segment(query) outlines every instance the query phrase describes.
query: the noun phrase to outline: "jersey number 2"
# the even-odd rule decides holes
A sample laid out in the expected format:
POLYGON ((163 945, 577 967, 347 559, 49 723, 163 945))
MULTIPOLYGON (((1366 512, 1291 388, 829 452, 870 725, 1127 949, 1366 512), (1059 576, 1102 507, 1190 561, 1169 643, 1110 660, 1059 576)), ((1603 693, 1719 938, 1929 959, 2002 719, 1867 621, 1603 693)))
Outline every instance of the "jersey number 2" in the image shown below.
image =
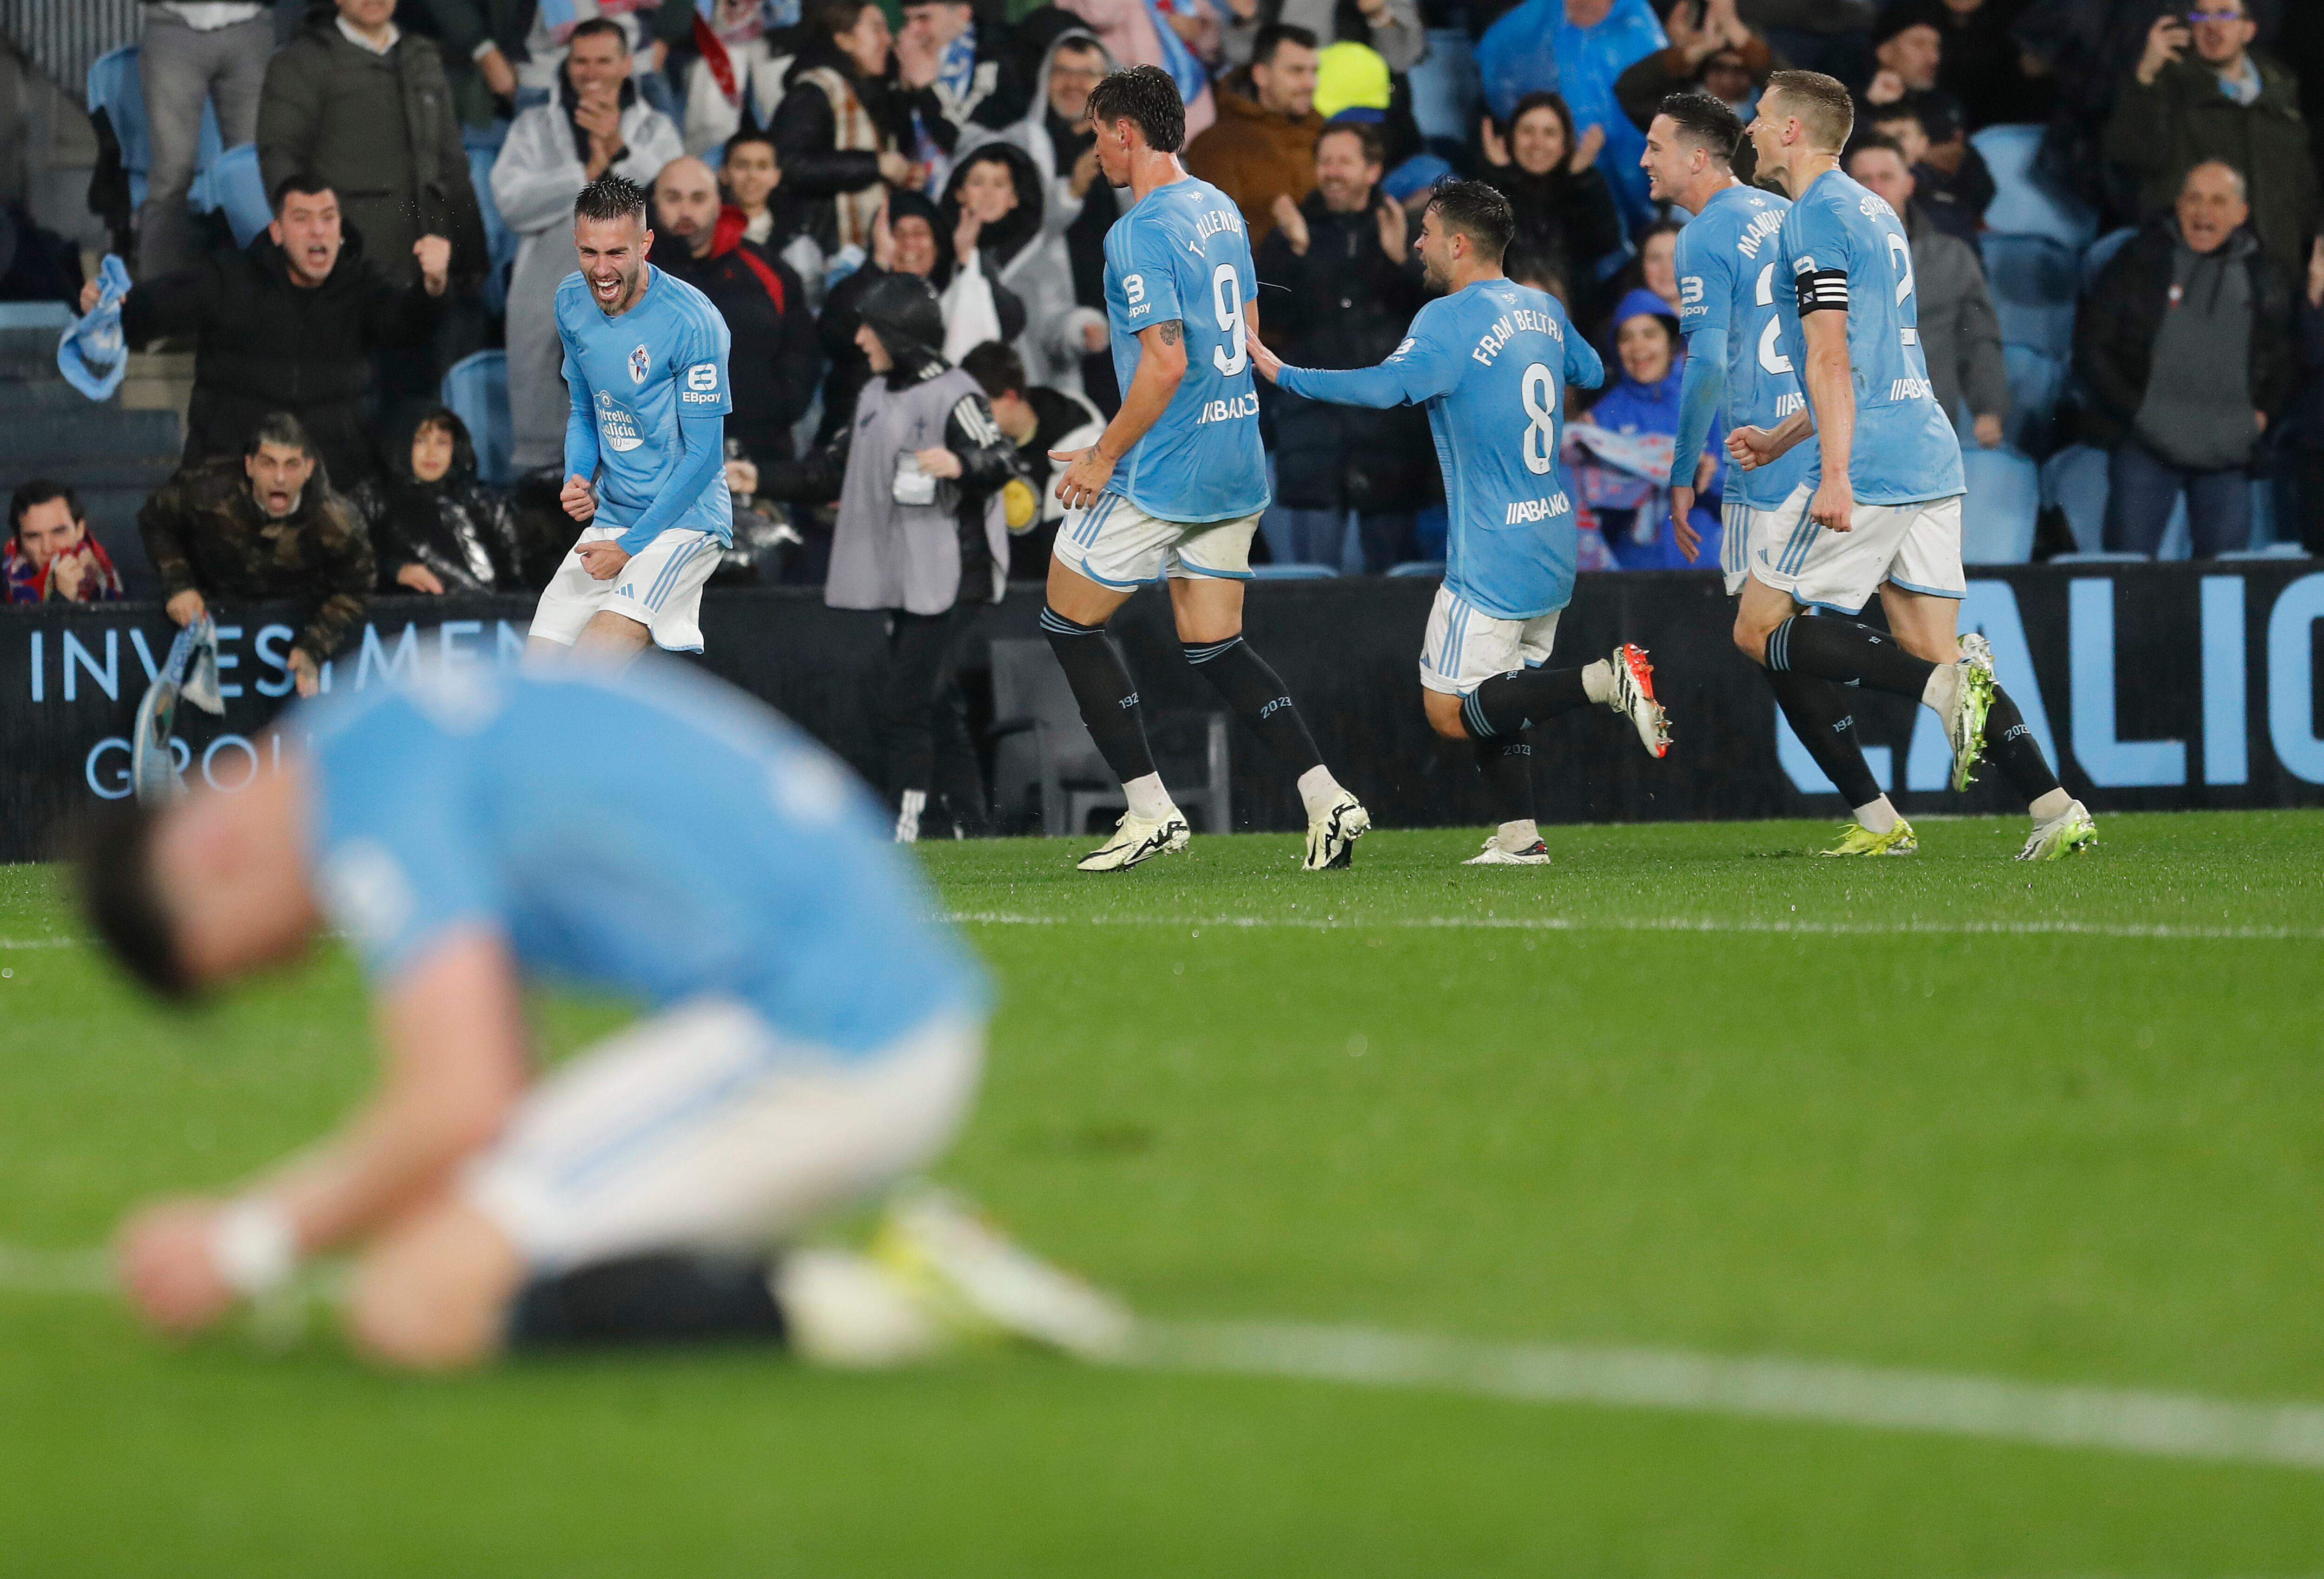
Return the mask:
POLYGON ((1522 441, 1522 457, 1527 469, 1537 475, 1551 473, 1556 454, 1554 390, 1551 372, 1545 363, 1536 363, 1526 368, 1521 379, 1521 399, 1529 423, 1522 441))
MULTIPOLYGON (((1904 236, 1892 232, 1887 234, 1886 240, 1893 268, 1901 271, 1902 277, 1895 289, 1895 300, 1900 308, 1914 294, 1915 280, 1909 243, 1904 236)), ((1910 346, 1919 344, 1916 327, 1905 326, 1901 329, 1901 338, 1904 344, 1910 346)))
POLYGON ((1231 377, 1242 372, 1249 362, 1237 270, 1232 263, 1222 263, 1213 271, 1213 282, 1215 315, 1225 343, 1213 351, 1213 365, 1221 375, 1231 377))

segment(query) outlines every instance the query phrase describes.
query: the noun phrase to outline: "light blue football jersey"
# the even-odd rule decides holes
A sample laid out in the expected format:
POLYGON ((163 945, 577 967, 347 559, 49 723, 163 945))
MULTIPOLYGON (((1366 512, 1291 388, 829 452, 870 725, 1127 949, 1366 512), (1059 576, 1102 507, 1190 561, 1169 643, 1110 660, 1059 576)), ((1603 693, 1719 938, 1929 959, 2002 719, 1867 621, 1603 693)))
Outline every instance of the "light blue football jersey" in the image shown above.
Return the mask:
MULTIPOLYGON (((1826 298, 1847 308, 1849 349, 1857 409, 1850 463, 1850 490, 1862 504, 1892 505, 1941 499, 1964 493, 1965 484, 1959 438, 1934 395, 1919 339, 1914 266, 1906 229, 1886 201, 1836 169, 1814 179, 1784 216, 1779 241, 1795 284, 1831 271, 1845 271, 1844 291, 1825 281, 1826 298)), ((1786 353, 1802 370, 1807 365, 1795 289, 1784 311, 1786 353)), ((1808 478, 1821 480, 1821 458, 1811 438, 1801 446, 1810 451, 1808 478)))
POLYGON ((1481 612, 1501 619, 1529 619, 1564 607, 1572 595, 1579 548, 1571 484, 1559 456, 1558 422, 1566 387, 1596 388, 1605 379, 1602 360, 1572 328, 1562 303, 1540 290, 1501 278, 1483 280, 1423 306, 1398 350, 1376 368, 1343 372, 1285 368, 1281 386, 1314 399, 1360 405, 1425 404, 1446 491, 1448 511, 1445 586, 1481 612))
MULTIPOLYGON (((1795 305, 1794 278, 1777 237, 1789 203, 1779 196, 1738 184, 1716 193, 1677 236, 1674 263, 1679 280, 1681 328, 1690 340, 1703 330, 1723 332, 1727 349, 1724 369, 1723 416, 1728 431, 1748 425, 1771 429, 1806 404, 1794 360, 1783 344, 1784 304, 1795 305)), ((1784 502, 1807 475, 1815 451, 1812 439, 1794 447, 1774 464, 1749 471, 1729 467, 1725 497, 1766 510, 1784 502)), ((1675 457, 1672 475, 1692 482, 1694 457, 1675 457)))
MULTIPOLYGON (((593 525, 625 530, 647 511, 683 458, 680 416, 728 416, 733 409, 729 369, 730 333, 720 312, 697 289, 648 264, 649 284, 637 303, 619 317, 608 317, 590 297, 585 276, 577 271, 559 284, 555 299, 556 320, 564 349, 563 374, 569 386, 587 388, 595 415, 598 445, 598 511, 593 525)), ((726 546, 732 543, 732 499, 721 467, 694 501, 669 524, 669 529, 709 531, 726 546)))
POLYGON ((1170 521, 1207 522, 1235 519, 1263 510, 1269 501, 1255 384, 1244 336, 1245 306, 1256 297, 1255 269, 1243 220, 1233 201, 1209 183, 1190 178, 1156 188, 1114 222, 1104 236, 1104 287, 1112 354, 1120 388, 1127 392, 1141 355, 1139 333, 1172 318, 1183 323, 1186 372, 1163 414, 1118 463, 1105 491, 1123 496, 1147 514, 1170 521))
POLYGON ((845 1060, 876 1053, 936 1015, 982 1008, 984 980, 947 928, 884 818, 843 766, 775 715, 716 683, 685 673, 536 677, 467 671, 302 706, 289 727, 293 738, 310 729, 314 797, 310 855, 328 913, 352 935, 374 980, 392 980, 456 929, 479 927, 503 936, 526 976, 611 990, 659 1007, 712 995, 750 1003, 783 1038, 845 1060))

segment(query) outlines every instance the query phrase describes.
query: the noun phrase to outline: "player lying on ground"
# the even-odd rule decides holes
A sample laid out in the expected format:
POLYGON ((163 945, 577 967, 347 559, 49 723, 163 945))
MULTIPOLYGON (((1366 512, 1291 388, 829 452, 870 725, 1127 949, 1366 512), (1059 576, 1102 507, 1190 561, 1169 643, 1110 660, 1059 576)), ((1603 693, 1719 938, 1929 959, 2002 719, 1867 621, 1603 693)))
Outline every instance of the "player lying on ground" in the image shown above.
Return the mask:
POLYGON ((1254 321, 1255 272, 1244 225, 1233 200, 1182 168, 1185 106, 1169 73, 1148 65, 1107 76, 1092 93, 1087 110, 1104 179, 1132 191, 1134 202, 1105 234, 1104 290, 1122 406, 1091 448, 1051 454, 1063 467, 1055 492, 1070 513, 1056 535, 1041 622, 1099 750, 1123 784, 1129 806, 1113 836, 1078 864, 1084 870, 1116 870, 1185 847, 1190 829, 1155 770, 1133 683, 1103 627, 1137 588, 1166 574, 1184 654, 1296 781, 1309 822, 1305 866, 1312 870, 1347 865, 1354 840, 1370 828, 1369 813, 1331 775, 1279 677, 1241 637, 1250 544, 1269 495, 1244 327, 1254 321))
POLYGON ((577 647, 623 662, 652 642, 668 650, 699 652, 704 645, 698 621, 701 591, 732 542, 732 499, 724 472, 724 418, 732 409, 728 326, 706 295, 646 262, 654 236, 647 227, 645 190, 619 176, 608 174, 588 184, 576 199, 574 236, 580 269, 558 285, 554 308, 572 404, 567 435, 563 508, 585 529, 542 592, 530 631, 527 654, 537 661, 577 647))
POLYGON ((1506 279, 1501 263, 1515 225, 1508 200, 1484 182, 1454 181, 1439 188, 1425 210, 1417 248, 1428 286, 1444 294, 1422 308, 1398 351, 1375 368, 1331 372, 1286 366, 1249 329, 1245 344, 1260 372, 1286 389, 1317 400, 1379 409, 1425 403, 1443 473, 1449 517, 1445 577, 1433 605, 1419 666, 1426 718, 1441 736, 1471 739, 1499 827, 1470 864, 1546 864, 1550 858, 1536 825, 1530 726, 1592 701, 1630 719, 1651 756, 1665 756, 1670 738, 1645 651, 1627 642, 1581 669, 1546 669, 1560 615, 1572 595, 1578 543, 1570 485, 1560 462, 1556 419, 1567 385, 1593 389, 1604 381, 1604 366, 1552 296, 1506 279))
POLYGON ((337 1134, 223 1198, 165 1200, 132 1216, 118 1239, 123 1282, 139 1314, 165 1331, 189 1332, 287 1288, 302 1256, 343 1248, 357 1254, 346 1317, 355 1344, 389 1364, 438 1369, 569 1342, 759 1337, 830 1363, 899 1363, 998 1328, 1091 1354, 1119 1341, 1125 1320, 1111 1303, 1016 1249, 938 1194, 918 1193, 893 1210, 871 1258, 835 1250, 775 1251, 817 1220, 921 1168, 943 1152, 967 1113, 981 1070, 986 987, 861 790, 823 750, 735 692, 687 674, 600 675, 576 666, 548 678, 447 677, 300 711, 284 728, 311 749, 234 795, 202 790, 156 814, 130 811, 90 841, 83 884, 94 925, 135 977, 174 999, 298 957, 327 923, 355 939, 372 981, 385 1067, 375 1094, 337 1134), (643 1018, 544 1077, 533 1071, 522 991, 556 979, 643 1000, 643 1018))
MULTIPOLYGON (((1988 753, 2028 804, 2034 825, 2019 859, 2052 859, 2087 847, 2096 833, 2088 811, 2063 789, 2013 701, 1994 682, 1989 648, 1981 636, 1957 637, 1959 602, 1967 591, 1960 548, 1963 477, 1958 436, 1934 398, 1919 341, 1910 242, 1890 206, 1839 170, 1840 153, 1853 127, 1853 103, 1840 82, 1814 72, 1776 72, 1748 129, 1762 173, 1793 196, 1776 239, 1793 288, 1776 290, 1780 348, 1800 372, 1807 403, 1774 427, 1738 426, 1727 440, 1732 458, 1748 472, 1780 460, 1812 432, 1816 456, 1781 508, 1751 512, 1746 578, 1734 629, 1737 646, 1763 666, 1901 694, 1929 705, 1945 723, 1953 755, 1952 787, 1964 788, 1980 755, 1988 753), (1885 634, 1851 618, 1803 618, 1812 608, 1853 617, 1877 588, 1889 622, 1885 634)), ((1916 847, 1915 835, 1882 796, 1873 797, 1833 854, 1903 854, 1916 847)), ((1868 774, 1835 780, 1852 802, 1873 787, 1868 774)))

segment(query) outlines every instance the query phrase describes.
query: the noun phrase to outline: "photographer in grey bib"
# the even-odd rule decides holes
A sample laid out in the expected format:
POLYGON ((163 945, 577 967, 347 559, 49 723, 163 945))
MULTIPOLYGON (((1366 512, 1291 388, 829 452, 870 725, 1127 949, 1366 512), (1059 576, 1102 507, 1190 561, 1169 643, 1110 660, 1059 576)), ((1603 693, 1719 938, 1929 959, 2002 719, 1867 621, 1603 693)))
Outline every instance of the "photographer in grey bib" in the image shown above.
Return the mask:
POLYGON ((802 502, 839 501, 825 601, 831 608, 881 611, 886 618, 890 664, 874 707, 899 841, 914 841, 939 776, 952 831, 981 831, 984 822, 982 787, 953 676, 954 661, 977 606, 1001 597, 1010 553, 1001 489, 1026 475, 1015 446, 1001 432, 981 386, 942 357, 944 329, 937 293, 924 278, 899 273, 879 282, 862 298, 857 339, 875 374, 859 397, 851 426, 802 460, 761 465, 758 491, 763 497, 802 502))

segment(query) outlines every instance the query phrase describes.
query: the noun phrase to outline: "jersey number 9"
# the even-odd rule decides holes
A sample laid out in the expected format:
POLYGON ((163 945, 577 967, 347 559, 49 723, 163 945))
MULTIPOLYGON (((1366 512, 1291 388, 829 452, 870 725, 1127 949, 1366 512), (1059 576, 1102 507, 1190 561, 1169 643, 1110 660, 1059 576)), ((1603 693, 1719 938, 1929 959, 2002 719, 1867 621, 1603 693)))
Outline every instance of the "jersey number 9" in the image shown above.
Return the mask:
POLYGON ((1225 343, 1213 350, 1213 363, 1221 375, 1231 377, 1241 372, 1249 363, 1237 269, 1231 262, 1218 265, 1212 277, 1215 315, 1225 343))
POLYGON ((1551 473, 1556 454, 1554 388, 1551 370, 1544 363, 1535 363, 1525 370, 1521 379, 1521 399, 1528 423, 1522 443, 1522 457, 1527 469, 1537 475, 1551 473))

